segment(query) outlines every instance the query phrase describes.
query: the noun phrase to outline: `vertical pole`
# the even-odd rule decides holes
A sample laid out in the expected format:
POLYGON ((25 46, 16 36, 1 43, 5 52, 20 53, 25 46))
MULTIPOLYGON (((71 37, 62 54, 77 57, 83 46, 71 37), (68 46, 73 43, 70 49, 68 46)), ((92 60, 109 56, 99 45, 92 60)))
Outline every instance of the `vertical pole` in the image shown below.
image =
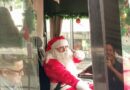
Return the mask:
POLYGON ((107 41, 108 42, 115 44, 119 50, 120 54, 121 52, 121 37, 120 32, 119 13, 118 0, 89 0, 88 5, 89 5, 88 9, 89 7, 90 26, 91 30, 91 37, 92 55, 93 71, 94 85, 94 89, 97 90, 109 90, 108 85, 108 79, 107 68, 105 63, 106 61, 105 56, 105 52, 104 47, 107 41), (113 42, 117 41, 116 42, 116 43, 113 42))

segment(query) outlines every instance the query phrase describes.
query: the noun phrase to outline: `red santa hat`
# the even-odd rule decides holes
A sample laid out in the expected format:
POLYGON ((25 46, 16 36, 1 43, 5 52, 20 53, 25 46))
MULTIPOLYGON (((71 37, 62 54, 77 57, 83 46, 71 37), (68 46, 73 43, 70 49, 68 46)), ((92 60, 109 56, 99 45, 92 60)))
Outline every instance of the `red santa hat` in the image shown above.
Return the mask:
POLYGON ((57 48, 61 46, 68 46, 69 45, 67 40, 66 40, 64 36, 57 36, 59 37, 55 37, 50 40, 47 45, 46 51, 48 51, 54 48, 57 48))

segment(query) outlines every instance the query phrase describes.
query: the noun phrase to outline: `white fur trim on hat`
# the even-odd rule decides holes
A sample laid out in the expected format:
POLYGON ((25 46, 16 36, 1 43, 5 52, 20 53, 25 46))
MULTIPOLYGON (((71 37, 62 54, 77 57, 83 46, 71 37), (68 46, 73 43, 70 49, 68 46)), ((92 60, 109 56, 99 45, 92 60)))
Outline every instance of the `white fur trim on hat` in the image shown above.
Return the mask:
POLYGON ((51 48, 57 48, 61 46, 68 46, 69 45, 67 40, 63 39, 64 40, 59 40, 54 43, 53 44, 51 48))

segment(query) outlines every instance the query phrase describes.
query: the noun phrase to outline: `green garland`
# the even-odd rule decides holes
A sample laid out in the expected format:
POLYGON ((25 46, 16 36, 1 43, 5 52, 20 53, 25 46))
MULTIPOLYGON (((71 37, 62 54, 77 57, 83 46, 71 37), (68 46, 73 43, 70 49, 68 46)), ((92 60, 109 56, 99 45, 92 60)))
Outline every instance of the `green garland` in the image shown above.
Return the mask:
POLYGON ((130 9, 127 3, 129 3, 125 1, 127 0, 119 0, 119 4, 120 14, 120 18, 121 30, 121 34, 122 36, 126 35, 127 31, 128 33, 128 28, 125 26, 128 25, 129 27, 130 23, 130 9))
POLYGON ((88 15, 84 14, 56 14, 48 15, 46 14, 44 15, 45 19, 48 19, 52 17, 57 16, 61 17, 65 19, 71 19, 74 18, 72 19, 81 18, 89 18, 88 15))
POLYGON ((28 0, 24 0, 25 4, 25 10, 24 17, 25 15, 24 22, 28 27, 29 29, 29 33, 31 33, 34 29, 35 31, 35 14, 33 9, 31 5, 30 7, 28 0))

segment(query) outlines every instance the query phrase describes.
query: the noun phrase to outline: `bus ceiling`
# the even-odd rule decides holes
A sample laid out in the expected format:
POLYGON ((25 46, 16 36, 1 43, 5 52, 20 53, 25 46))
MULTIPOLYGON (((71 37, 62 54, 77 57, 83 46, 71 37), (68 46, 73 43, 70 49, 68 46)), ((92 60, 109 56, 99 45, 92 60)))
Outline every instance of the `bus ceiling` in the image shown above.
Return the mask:
POLYGON ((71 0, 44 0, 44 12, 45 16, 59 16, 57 15, 61 16, 66 17, 64 16, 72 18, 74 17, 81 16, 79 17, 86 16, 88 17, 88 4, 87 0, 73 0, 75 1, 71 0))

